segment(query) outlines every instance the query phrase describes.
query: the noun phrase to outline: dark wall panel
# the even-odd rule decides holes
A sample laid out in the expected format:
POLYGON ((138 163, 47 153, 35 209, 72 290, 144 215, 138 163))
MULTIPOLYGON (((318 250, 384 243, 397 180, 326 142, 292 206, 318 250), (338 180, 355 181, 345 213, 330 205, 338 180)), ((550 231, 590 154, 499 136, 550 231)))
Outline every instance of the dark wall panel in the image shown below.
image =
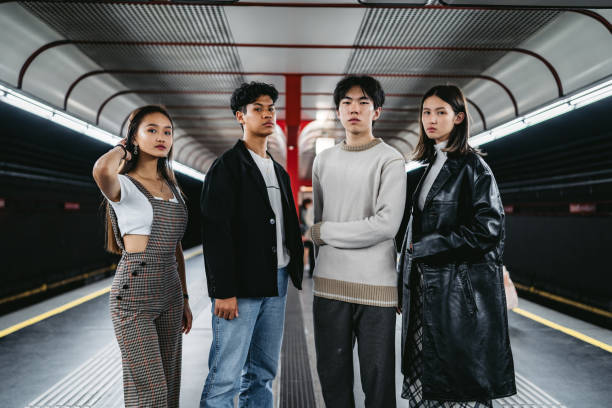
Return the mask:
POLYGON ((506 219, 507 237, 504 260, 511 274, 513 280, 607 310, 612 312, 612 268, 611 264, 612 242, 612 217, 564 216, 530 216, 508 215, 506 219))
MULTIPOLYGON (((1 302, 8 297, 68 279, 116 263, 119 258, 104 251, 104 212, 102 206, 103 199, 92 178, 91 171, 95 160, 111 147, 31 114, 0 103, 0 120, 4 125, 0 134, 0 199, 4 199, 4 208, 0 208, 0 289, 0 310, 6 310, 6 303, 1 302), (79 203, 79 208, 75 210, 65 210, 65 202, 79 203)), ((187 248, 200 244, 199 196, 202 183, 177 174, 180 185, 187 197, 190 220, 183 242, 183 247, 187 248)))

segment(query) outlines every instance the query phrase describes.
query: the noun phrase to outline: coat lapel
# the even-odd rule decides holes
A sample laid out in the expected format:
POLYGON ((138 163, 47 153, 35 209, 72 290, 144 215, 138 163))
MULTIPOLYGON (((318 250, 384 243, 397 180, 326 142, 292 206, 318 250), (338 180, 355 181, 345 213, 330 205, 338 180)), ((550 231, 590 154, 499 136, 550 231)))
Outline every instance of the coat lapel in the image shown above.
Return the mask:
POLYGON ((454 158, 448 157, 435 180, 429 191, 424 204, 423 208, 426 208, 431 201, 442 188, 451 177, 453 175, 460 169, 465 161, 465 158, 454 158))

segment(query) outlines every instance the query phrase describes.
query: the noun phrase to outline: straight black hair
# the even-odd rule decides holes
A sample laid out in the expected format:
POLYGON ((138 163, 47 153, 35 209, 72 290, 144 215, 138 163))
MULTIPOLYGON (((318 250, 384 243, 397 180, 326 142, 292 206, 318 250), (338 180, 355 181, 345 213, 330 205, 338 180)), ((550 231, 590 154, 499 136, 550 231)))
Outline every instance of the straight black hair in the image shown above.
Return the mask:
POLYGON ((455 114, 463 112, 465 117, 463 121, 459 124, 454 126, 449 136, 447 146, 444 150, 450 156, 456 156, 465 155, 471 152, 481 154, 479 150, 470 146, 468 142, 470 125, 466 99, 460 88, 454 85, 439 85, 431 88, 424 94, 421 100, 419 114, 419 140, 413 155, 413 160, 429 163, 433 161, 435 156, 435 142, 426 135, 423 124, 422 119, 423 106, 426 99, 435 95, 450 105, 455 114))
POLYGON ((340 102, 351 88, 355 86, 359 86, 368 98, 369 97, 372 101, 375 109, 382 107, 385 101, 385 94, 379 81, 370 76, 359 76, 351 75, 344 78, 338 82, 334 90, 333 96, 335 105, 337 111, 339 108, 340 102))

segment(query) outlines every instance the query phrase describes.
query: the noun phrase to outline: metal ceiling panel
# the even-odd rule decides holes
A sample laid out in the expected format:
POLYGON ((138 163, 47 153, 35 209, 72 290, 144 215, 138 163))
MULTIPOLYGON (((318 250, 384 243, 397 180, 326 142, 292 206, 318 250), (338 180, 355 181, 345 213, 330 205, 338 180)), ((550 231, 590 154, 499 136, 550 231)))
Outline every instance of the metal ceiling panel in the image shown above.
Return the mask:
POLYGON ((239 47, 238 52, 243 63, 246 72, 271 72, 296 73, 319 72, 342 72, 351 53, 349 49, 342 50, 334 49, 302 49, 280 48, 251 48, 239 47))
POLYGON ((226 7, 225 10, 234 39, 238 43, 266 43, 289 44, 352 44, 354 40, 366 11, 364 8, 327 8, 323 10, 315 8, 311 9, 305 8, 298 9, 286 8, 248 7, 226 7))
POLYGON ((435 78, 407 77, 377 77, 386 93, 402 93, 423 94, 430 88, 435 85, 442 84, 454 84, 461 86, 469 82, 471 78, 455 78, 450 76, 448 77, 435 78))
POLYGON ((301 99, 301 103, 303 107, 315 107, 323 109, 331 108, 332 109, 336 109, 333 101, 333 97, 330 95, 302 95, 301 99))
MULTIPOLYGON (((211 91, 226 91, 229 89, 234 89, 241 84, 241 75, 224 75, 210 74, 204 75, 186 74, 142 75, 137 73, 133 74, 126 73, 124 74, 113 74, 129 89, 175 89, 179 90, 204 89, 211 91)), ((88 77, 85 81, 90 80, 88 77)))
POLYGON ((274 85, 278 92, 285 92, 285 78, 282 76, 257 75, 243 75, 244 82, 252 82, 250 81, 262 82, 274 85))
MULTIPOLYGON (((601 19, 611 19, 612 11, 598 10, 600 17, 556 10, 514 10, 434 7, 416 8, 311 7, 304 3, 298 8, 282 6, 227 7, 184 4, 121 2, 47 2, 21 2, 31 21, 34 15, 50 28, 51 36, 33 37, 24 43, 22 58, 0 38, 0 47, 8 47, 14 63, 20 64, 38 47, 57 38, 76 42, 72 44, 59 44, 37 56, 25 75, 25 89, 57 105, 66 90, 71 89, 67 110, 88 118, 92 116, 107 128, 123 119, 135 105, 145 103, 168 104, 179 128, 183 128, 193 147, 206 142, 213 153, 219 153, 241 135, 229 110, 229 93, 243 82, 254 80, 275 84, 280 93, 286 89, 284 76, 243 75, 244 72, 305 72, 338 73, 333 76, 306 76, 302 78, 302 120, 314 119, 318 108, 334 109, 331 92, 345 73, 376 73, 387 94, 398 94, 387 99, 383 116, 374 129, 401 150, 413 136, 401 129, 416 128, 418 96, 437 83, 453 83, 462 87, 472 102, 469 107, 475 129, 483 128, 483 116, 489 127, 558 96, 589 84, 611 74, 612 54, 610 33, 601 19), (54 76, 53 87, 44 86, 49 74, 54 76), (79 76, 90 71, 101 71, 78 81, 79 76), (140 72, 108 72, 104 70, 131 70, 140 72), (156 90, 165 92, 132 92, 138 90, 156 90), (253 44, 269 44, 265 47, 247 46, 253 44), (197 94, 194 90, 210 92, 197 94)), ((300 173, 309 168, 312 150, 300 155, 300 173)), ((3 61, 0 65, 0 79, 18 70, 3 61)), ((195 165, 205 163, 193 152, 186 159, 195 165)), ((281 108, 276 117, 283 119, 286 113, 281 108)), ((276 104, 284 107, 284 95, 276 104)), ((353 0, 340 2, 356 4, 353 0)))
POLYGON ((465 6, 469 7, 476 6, 516 7, 560 7, 585 8, 608 7, 612 7, 612 1, 608 0, 541 0, 537 2, 530 0, 514 0, 510 1, 506 0, 502 1, 496 0, 440 0, 443 4, 455 6, 465 6))
MULTIPOLYGON (((529 11, 521 10, 425 9, 368 9, 355 42, 356 46, 379 46, 387 49, 358 49, 353 52, 345 69, 349 73, 371 72, 384 73, 447 74, 449 77, 422 78, 378 77, 386 93, 406 93, 421 94, 434 85, 452 83, 464 88, 468 83, 483 84, 488 80, 456 77, 467 74, 478 75, 494 64, 543 27, 555 19, 561 12, 548 10, 529 11), (405 50, 396 47, 424 47, 428 49, 405 50)), ((514 105, 512 100, 499 84, 486 83, 486 88, 499 97, 496 111, 503 114, 514 105)), ((473 108, 472 117, 481 124, 478 113, 473 108)), ((385 118, 402 116, 386 111, 385 118)), ((408 119, 413 115, 402 115, 408 119)))
MULTIPOLYGON (((576 13, 567 12, 561 15, 519 46, 531 50, 541 56, 553 66, 558 74, 564 94, 568 94, 612 75, 612 44, 610 33, 605 27, 589 17, 576 13)), ((556 99, 558 95, 553 76, 536 60, 525 55, 509 53, 483 72, 497 78, 511 88, 516 97, 520 112, 527 112, 556 99)), ((466 85, 464 90, 484 111, 489 128, 513 118, 514 114, 503 101, 508 99, 495 86, 484 81, 473 81, 466 85)), ((606 14, 612 16, 612 11, 608 10, 606 14)), ((597 10, 605 16, 604 10, 597 10)))
POLYGON ((0 78, 5 82, 16 86, 18 82, 18 77, 22 64, 32 52, 47 42, 62 39, 59 35, 52 30, 29 13, 16 3, 4 3, 0 5, 0 27, 2 27, 2 34, 0 37, 0 70, 0 78))
POLYGON ((159 4, 73 2, 22 2, 21 4, 67 39, 74 40, 104 40, 187 42, 213 42, 222 43, 233 42, 223 7, 198 5, 169 5, 159 4))
MULTIPOLYGON (((138 69, 152 71, 213 71, 244 72, 236 47, 228 46, 205 46, 183 43, 234 43, 225 15, 224 8, 220 6, 108 3, 32 2, 24 2, 24 7, 68 40, 81 41, 75 45, 86 55, 106 70, 119 69, 138 69), (113 43, 103 44, 99 41, 109 41, 113 43)), ((205 89, 209 91, 226 91, 235 89, 243 80, 242 75, 179 75, 114 73, 114 77, 128 89, 153 89, 182 90, 205 89)), ((157 103, 181 105, 212 105, 227 106, 229 97, 165 96, 150 94, 138 95, 146 103, 157 103)), ((98 80, 97 76, 91 76, 78 83, 69 101, 70 105, 79 94, 91 88, 91 83, 98 80)), ((103 100, 114 94, 110 91, 109 95, 100 95, 101 103, 93 103, 98 110, 103 100)), ((107 123, 110 112, 105 109, 102 118, 107 123)), ((179 128, 184 125, 179 118, 175 123, 179 128)), ((199 110, 191 114, 200 114, 199 110)))
POLYGON ((206 71, 210 70, 225 71, 242 71, 239 58, 234 47, 224 46, 205 46, 185 45, 178 43, 165 42, 161 44, 113 44, 85 43, 78 46, 94 61, 101 61, 100 65, 107 69, 121 69, 139 67, 145 67, 152 70, 193 70, 206 71))
POLYGON ((340 72, 338 76, 318 77, 306 76, 302 78, 302 92, 333 92, 336 85, 343 77, 343 76, 340 72))
MULTIPOLYGON (((137 95, 126 95, 125 97, 116 99, 112 101, 105 107, 104 114, 100 118, 98 125, 118 135, 121 130, 121 124, 127 112, 130 112, 138 107, 143 106, 148 103, 139 96, 137 95)), ((79 96, 75 94, 75 99, 76 101, 80 100, 79 96)))
POLYGON ((433 46, 494 47, 515 47, 528 38, 561 13, 554 10, 498 10, 466 9, 389 9, 372 8, 367 11, 355 42, 358 45, 433 46))
POLYGON ((352 55, 350 62, 346 69, 346 73, 456 73, 461 72, 479 74, 506 54, 508 51, 491 51, 443 50, 439 49, 431 50, 399 50, 380 49, 378 50, 360 50, 352 55))
MULTIPOLYGON (((552 24, 546 27, 531 40, 527 44, 542 53, 557 69, 566 93, 574 91, 604 78, 612 73, 612 39, 610 33, 600 24, 594 24, 591 18, 573 13, 566 13, 552 24)), ((612 10, 597 10, 600 14, 612 19, 612 10)))

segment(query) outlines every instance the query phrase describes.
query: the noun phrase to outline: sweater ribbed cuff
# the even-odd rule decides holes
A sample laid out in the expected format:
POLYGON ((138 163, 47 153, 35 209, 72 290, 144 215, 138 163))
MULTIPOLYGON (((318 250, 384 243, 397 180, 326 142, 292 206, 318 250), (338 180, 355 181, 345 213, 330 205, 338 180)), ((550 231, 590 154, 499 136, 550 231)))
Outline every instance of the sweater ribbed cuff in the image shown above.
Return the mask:
POLYGON ((320 222, 315 224, 311 227, 311 231, 312 241, 318 246, 322 246, 327 244, 320 238, 320 230, 322 223, 320 222))

